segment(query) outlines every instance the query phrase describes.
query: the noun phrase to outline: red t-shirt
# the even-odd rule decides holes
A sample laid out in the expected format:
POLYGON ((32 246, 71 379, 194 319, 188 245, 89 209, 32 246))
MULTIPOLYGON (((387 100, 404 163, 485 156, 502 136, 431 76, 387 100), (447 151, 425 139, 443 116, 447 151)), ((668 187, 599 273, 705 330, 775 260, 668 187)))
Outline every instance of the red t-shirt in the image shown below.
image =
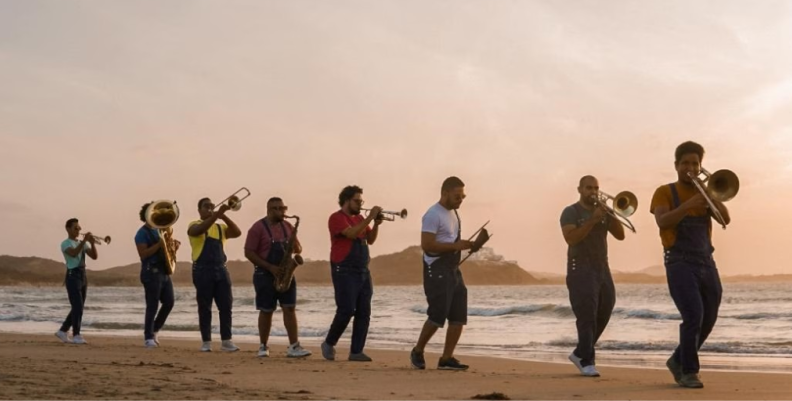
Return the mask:
MULTIPOLYGON (((342 234, 344 230, 357 224, 366 219, 361 215, 350 216, 339 210, 331 215, 329 219, 329 229, 331 240, 331 263, 339 263, 345 259, 352 250, 353 240, 346 237, 342 234)), ((362 231, 358 238, 365 239, 371 230, 371 227, 366 227, 366 230, 362 231)))
MULTIPOLYGON (((286 234, 284 237, 284 230, 279 223, 274 225, 268 224, 273 237, 271 238, 260 219, 252 225, 247 234, 244 249, 254 252, 266 261, 269 254, 273 240, 277 242, 286 242, 291 235, 294 227, 287 221, 283 222, 286 234)), ((295 239, 295 243, 299 243, 299 239, 295 239)))

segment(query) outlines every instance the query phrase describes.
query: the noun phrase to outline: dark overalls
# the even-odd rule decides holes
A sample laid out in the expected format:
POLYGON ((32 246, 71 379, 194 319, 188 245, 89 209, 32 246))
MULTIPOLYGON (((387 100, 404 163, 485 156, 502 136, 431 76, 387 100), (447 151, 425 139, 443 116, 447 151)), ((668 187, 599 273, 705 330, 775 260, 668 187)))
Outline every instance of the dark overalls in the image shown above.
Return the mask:
MULTIPOLYGON (((208 230, 204 234, 205 241, 200 256, 193 264, 193 282, 196 289, 201 336, 203 341, 211 341, 212 301, 216 303, 220 317, 220 331, 222 340, 230 340, 232 336, 231 332, 232 318, 232 308, 233 298, 231 280, 225 263, 227 259, 223 249, 222 240, 209 237, 208 230)), ((224 235, 220 225, 216 224, 220 238, 224 235)))
MULTIPOLYGON (((296 304, 296 280, 293 276, 289 289, 281 293, 277 292, 275 286, 275 278, 272 273, 260 266, 255 266, 253 278, 253 282, 256 293, 256 308, 261 311, 266 312, 271 312, 275 310, 279 301, 281 307, 294 307, 296 304)), ((283 241, 275 241, 268 223, 266 219, 262 219, 261 221, 271 240, 271 246, 268 254, 266 260, 269 264, 279 266, 285 254, 285 248, 288 241, 288 234, 283 222, 279 223, 284 237, 283 241)))
MULTIPOLYGON (((609 268, 607 250, 607 239, 610 216, 606 216, 603 222, 596 224, 582 241, 575 245, 569 247, 566 283, 568 289, 571 306, 576 318, 576 324, 578 336, 578 345, 573 352, 581 361, 581 366, 595 365, 595 345, 605 329, 610 319, 615 303, 615 288, 609 268)), ((587 211, 578 203, 574 203, 574 207, 578 215, 577 226, 580 227, 586 220, 581 217, 587 211)))
MULTIPOLYGON (((711 218, 709 214, 704 216, 686 216, 677 224, 675 245, 664 250, 664 259, 668 284, 671 296, 683 320, 680 326, 680 343, 673 355, 676 362, 680 363, 684 374, 698 373, 700 368, 698 351, 711 332, 716 322, 722 295, 722 286, 713 256, 714 248, 710 240, 711 218)), ((675 209, 681 205, 678 193, 674 184, 669 184, 672 194, 675 209)))
MULTIPOLYGON (((428 306, 427 311, 428 321, 439 327, 444 327, 446 319, 451 324, 465 325, 467 321, 467 289, 459 267, 462 252, 456 251, 439 255, 427 254, 432 257, 438 257, 430 266, 423 257, 423 284, 428 306)), ((455 209, 453 210, 459 223, 455 242, 461 241, 461 221, 455 209)))
POLYGON ((67 332, 73 327, 73 335, 80 335, 82 318, 84 310, 84 306, 87 295, 87 278, 85 264, 85 250, 83 250, 81 262, 80 266, 72 269, 67 269, 64 283, 66 287, 71 308, 61 327, 60 331, 67 332))
MULTIPOLYGON (((331 275, 335 292, 335 300, 337 308, 336 313, 325 341, 330 345, 335 346, 352 318, 354 318, 350 352, 355 355, 362 352, 365 344, 370 322, 371 308, 371 302, 373 295, 373 286, 368 265, 370 260, 368 245, 365 238, 355 238, 350 251, 344 260, 336 264, 331 262, 331 275)), ((350 221, 350 226, 355 224, 350 221)))
MULTIPOLYGON (((168 274, 161 255, 162 249, 158 253, 146 259, 141 261, 141 267, 140 280, 144 287, 145 294, 146 308, 144 323, 144 338, 147 340, 154 338, 154 333, 160 331, 174 305, 174 290, 171 278, 168 274), (161 301, 162 307, 158 307, 161 301)), ((148 236, 148 246, 152 246, 158 242, 154 235, 152 228, 144 226, 148 236)))

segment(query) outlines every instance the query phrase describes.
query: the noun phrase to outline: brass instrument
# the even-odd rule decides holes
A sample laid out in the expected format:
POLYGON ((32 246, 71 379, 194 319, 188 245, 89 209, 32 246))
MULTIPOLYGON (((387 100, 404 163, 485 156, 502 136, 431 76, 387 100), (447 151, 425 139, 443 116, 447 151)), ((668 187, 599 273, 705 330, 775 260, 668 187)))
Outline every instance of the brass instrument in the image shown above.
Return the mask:
POLYGON ((294 251, 294 247, 296 240, 296 236, 300 222, 299 216, 284 216, 284 218, 292 218, 296 220, 293 230, 285 246, 283 258, 279 264, 279 273, 275 278, 275 282, 274 282, 276 291, 280 293, 287 291, 291 286, 293 280, 294 272, 297 266, 303 264, 303 259, 299 254, 292 256, 294 251))
POLYGON ((159 230, 161 251, 165 264, 166 274, 171 275, 175 272, 176 264, 176 244, 173 238, 173 231, 172 227, 178 219, 180 214, 176 201, 164 200, 159 200, 150 203, 145 212, 145 220, 148 225, 159 230))
MULTIPOLYGON (((408 213, 407 209, 403 209, 400 211, 387 211, 385 210, 381 211, 380 215, 375 218, 375 219, 379 218, 385 221, 395 221, 397 216, 404 220, 407 217, 408 213)), ((370 212, 371 209, 361 208, 361 210, 365 211, 370 212)))
POLYGON ((597 205, 602 204, 610 215, 634 233, 636 233, 636 230, 634 226, 628 218, 630 216, 634 214, 637 209, 638 201, 636 196, 631 191, 623 191, 618 193, 615 197, 599 190, 595 198, 595 204, 597 205), (613 208, 607 205, 608 200, 613 200, 613 208))
POLYGON ((691 179, 696 187, 706 200, 712 213, 716 220, 722 227, 725 231, 726 227, 723 216, 712 201, 714 199, 724 203, 735 197, 739 190, 739 180, 737 175, 730 170, 724 169, 711 173, 702 167, 699 175, 695 175, 689 172, 687 174, 691 179), (705 177, 703 181, 699 177, 702 173, 705 177))
POLYGON ((475 236, 475 240, 473 245, 466 256, 459 262, 458 266, 465 262, 471 255, 479 251, 489 240, 493 235, 490 235, 488 231, 485 227, 489 224, 489 220, 477 230, 467 241, 472 241, 475 236))
POLYGON ((227 203, 231 211, 236 211, 240 210, 242 205, 242 201, 251 195, 250 191, 245 187, 243 187, 238 190, 215 206, 215 209, 227 202, 227 203), (237 194, 243 191, 246 192, 246 195, 240 198, 237 194))
MULTIPOLYGON (((96 245, 100 245, 105 244, 109 245, 111 241, 111 237, 109 236, 105 236, 103 237, 91 234, 93 236, 96 245)), ((86 235, 91 233, 87 233, 82 235, 84 240, 86 235)))

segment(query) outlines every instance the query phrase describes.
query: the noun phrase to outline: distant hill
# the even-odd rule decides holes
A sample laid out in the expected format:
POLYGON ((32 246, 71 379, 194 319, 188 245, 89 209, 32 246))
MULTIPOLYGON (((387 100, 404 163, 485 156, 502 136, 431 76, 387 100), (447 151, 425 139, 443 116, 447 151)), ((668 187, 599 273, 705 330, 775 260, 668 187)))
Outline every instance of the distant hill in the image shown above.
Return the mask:
MULTIPOLYGON (((488 248, 484 248, 461 266, 467 285, 520 285, 545 284, 518 266, 516 262, 508 261, 488 248)), ((0 256, 0 285, 59 285, 63 282, 64 272, 63 263, 41 258, 29 257, 0 256)), ((423 277, 421 255, 421 250, 417 245, 396 253, 373 257, 370 266, 375 285, 420 285, 423 277)), ((140 263, 135 263, 99 271, 88 270, 89 281, 92 286, 139 286, 140 263)), ((297 269, 295 274, 299 283, 303 285, 331 285, 329 261, 308 261, 297 269)), ((239 284, 252 282, 252 265, 246 261, 229 261, 227 265, 233 282, 239 284)), ((178 262, 173 278, 175 285, 192 285, 191 272, 191 262, 178 262)))

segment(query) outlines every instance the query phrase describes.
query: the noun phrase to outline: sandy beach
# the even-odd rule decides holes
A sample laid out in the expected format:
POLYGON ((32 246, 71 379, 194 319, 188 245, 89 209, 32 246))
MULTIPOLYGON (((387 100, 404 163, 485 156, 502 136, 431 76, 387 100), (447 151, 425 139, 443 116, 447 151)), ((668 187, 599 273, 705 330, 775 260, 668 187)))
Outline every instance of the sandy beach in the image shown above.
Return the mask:
MULTIPOLYGON (((470 399, 478 395, 501 393, 512 399, 789 399, 792 395, 792 376, 785 374, 702 372, 705 389, 698 390, 682 389, 672 382, 670 374, 665 370, 600 367, 602 378, 581 378, 571 365, 520 361, 481 357, 463 357, 463 361, 472 366, 468 372, 451 372, 434 370, 437 354, 427 354, 428 371, 417 371, 409 368, 406 352, 368 349, 375 362, 361 363, 342 360, 333 362, 322 359, 316 344, 308 345, 315 355, 303 360, 286 359, 284 345, 272 344, 272 357, 265 359, 256 358, 256 344, 239 344, 242 350, 235 353, 199 353, 197 342, 164 338, 159 349, 143 349, 137 338, 88 336, 88 346, 62 344, 53 336, 0 333, 0 397, 6 399, 406 399, 470 399)), ((346 343, 338 346, 339 356, 344 355, 346 343)))

